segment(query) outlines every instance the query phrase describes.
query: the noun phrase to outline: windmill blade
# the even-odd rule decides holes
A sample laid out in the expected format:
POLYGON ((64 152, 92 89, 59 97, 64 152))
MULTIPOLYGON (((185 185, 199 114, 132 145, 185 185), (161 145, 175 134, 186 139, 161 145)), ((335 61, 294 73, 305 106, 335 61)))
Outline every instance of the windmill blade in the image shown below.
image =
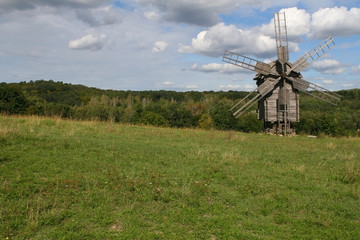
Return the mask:
POLYGON ((286 21, 285 12, 283 13, 275 13, 274 15, 275 33, 277 48, 277 53, 278 59, 280 63, 285 64, 289 59, 288 43, 287 32, 286 21))
POLYGON ((271 73, 270 66, 271 65, 256 60, 245 56, 240 55, 236 53, 232 52, 226 50, 223 57, 222 61, 250 70, 266 75, 271 73))
POLYGON ((309 51, 301 57, 295 62, 294 63, 291 70, 296 72, 300 72, 301 71, 311 64, 311 63, 319 58, 329 51, 329 50, 335 46, 335 44, 332 37, 330 36, 319 45, 313 49, 309 51))
POLYGON ((235 110, 233 109, 238 108, 233 114, 237 119, 241 114, 245 112, 251 107, 259 100, 265 96, 274 89, 275 85, 280 81, 281 77, 277 78, 279 79, 272 79, 266 80, 266 81, 251 92, 243 99, 233 106, 230 110, 235 110), (247 98, 255 91, 259 93, 251 99, 246 103, 242 106, 241 103, 244 103, 247 98))
POLYGON ((293 87, 299 90, 300 91, 312 96, 316 98, 324 101, 336 106, 338 101, 340 101, 340 95, 336 93, 330 91, 322 87, 315 84, 309 82, 303 79, 299 78, 290 77, 289 80, 293 82, 293 87), (311 90, 314 92, 318 93, 318 96, 308 91, 311 90))
POLYGON ((237 118, 244 112, 256 103, 256 99, 261 95, 259 93, 249 101, 246 103, 245 104, 245 100, 253 93, 258 89, 255 89, 249 93, 246 97, 241 100, 230 109, 230 111, 232 111, 237 108, 238 108, 234 113, 233 111, 233 115, 237 118), (240 105, 243 104, 245 105, 240 105))

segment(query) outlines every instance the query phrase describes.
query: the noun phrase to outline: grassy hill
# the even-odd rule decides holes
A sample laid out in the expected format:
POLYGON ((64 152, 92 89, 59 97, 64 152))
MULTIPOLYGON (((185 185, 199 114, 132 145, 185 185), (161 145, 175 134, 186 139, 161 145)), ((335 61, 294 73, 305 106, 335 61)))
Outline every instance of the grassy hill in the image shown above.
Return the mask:
POLYGON ((107 122, 80 122, 53 118, 0 116, 0 238, 19 239, 360 239, 360 138, 308 138, 301 136, 284 138, 260 134, 248 134, 231 131, 176 129, 134 126, 107 122))

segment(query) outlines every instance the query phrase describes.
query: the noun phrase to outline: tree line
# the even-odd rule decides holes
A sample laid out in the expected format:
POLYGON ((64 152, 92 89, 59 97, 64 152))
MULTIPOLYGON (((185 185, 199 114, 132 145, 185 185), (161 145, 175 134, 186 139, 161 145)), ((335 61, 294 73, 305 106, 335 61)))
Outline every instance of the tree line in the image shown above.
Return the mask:
MULTIPOLYGON (((79 120, 85 120, 108 121, 124 123, 150 125, 162 127, 193 128, 228 130, 248 132, 262 132, 263 123, 257 120, 256 107, 246 113, 239 118, 235 118, 229 110, 238 100, 244 97, 249 93, 236 91, 222 92, 215 92, 211 91, 199 92, 194 91, 182 92, 159 90, 161 91, 127 91, 105 90, 87 87, 82 85, 75 85, 52 81, 39 80, 30 82, 10 83, 0 83, 0 112, 7 114, 36 115, 43 116, 57 116, 64 118, 79 120)), ((305 94, 300 95, 300 114, 301 122, 293 124, 298 133, 317 135, 323 134, 333 136, 356 136, 360 127, 360 89, 337 91, 342 97, 342 101, 335 107, 305 94)))

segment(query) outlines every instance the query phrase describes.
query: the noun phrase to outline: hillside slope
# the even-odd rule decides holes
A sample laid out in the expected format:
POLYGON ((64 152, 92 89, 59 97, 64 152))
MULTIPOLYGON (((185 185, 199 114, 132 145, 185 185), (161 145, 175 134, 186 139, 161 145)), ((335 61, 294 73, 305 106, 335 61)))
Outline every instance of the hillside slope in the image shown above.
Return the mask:
POLYGON ((248 134, 231 131, 211 131, 132 126, 112 123, 84 122, 34 117, 0 117, 0 237, 12 239, 360 239, 360 149, 359 138, 307 138, 302 136, 287 138, 258 134, 248 134))

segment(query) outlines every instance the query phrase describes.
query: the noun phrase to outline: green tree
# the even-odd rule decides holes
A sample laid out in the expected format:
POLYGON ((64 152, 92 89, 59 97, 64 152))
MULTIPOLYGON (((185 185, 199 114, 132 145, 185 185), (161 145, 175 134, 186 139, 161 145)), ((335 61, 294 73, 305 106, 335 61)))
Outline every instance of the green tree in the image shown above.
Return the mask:
POLYGON ((153 112, 147 111, 146 111, 142 113, 141 114, 137 122, 139 124, 149 125, 161 127, 168 127, 169 125, 168 121, 162 116, 159 114, 153 112))
POLYGON ((199 128, 208 130, 212 128, 213 128, 213 123, 212 119, 210 115, 206 113, 203 113, 200 118, 198 122, 198 126, 199 128))
POLYGON ((241 115, 238 119, 236 131, 237 130, 245 132, 261 132, 263 129, 263 122, 258 120, 257 117, 257 115, 255 111, 252 111, 241 115))
POLYGON ((214 127, 217 129, 221 130, 225 130, 236 129, 237 121, 236 119, 229 110, 231 106, 223 102, 219 102, 215 106, 214 105, 210 111, 210 115, 213 121, 214 127))
POLYGON ((0 87, 0 112, 4 112, 10 114, 23 114, 25 113, 28 106, 28 102, 23 93, 18 89, 14 87, 10 86, 6 84, 1 84, 0 87))

